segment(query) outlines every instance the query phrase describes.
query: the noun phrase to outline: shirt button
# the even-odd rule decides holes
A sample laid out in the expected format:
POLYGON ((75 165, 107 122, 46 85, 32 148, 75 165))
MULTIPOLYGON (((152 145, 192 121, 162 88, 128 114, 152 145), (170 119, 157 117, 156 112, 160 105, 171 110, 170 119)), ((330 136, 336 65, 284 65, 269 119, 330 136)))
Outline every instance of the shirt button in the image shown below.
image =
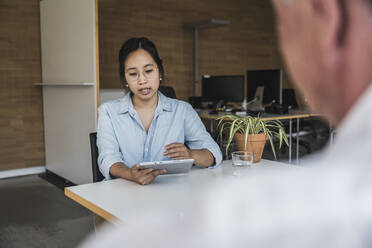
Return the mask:
POLYGON ((145 152, 148 152, 148 148, 147 149, 146 147, 145 152))

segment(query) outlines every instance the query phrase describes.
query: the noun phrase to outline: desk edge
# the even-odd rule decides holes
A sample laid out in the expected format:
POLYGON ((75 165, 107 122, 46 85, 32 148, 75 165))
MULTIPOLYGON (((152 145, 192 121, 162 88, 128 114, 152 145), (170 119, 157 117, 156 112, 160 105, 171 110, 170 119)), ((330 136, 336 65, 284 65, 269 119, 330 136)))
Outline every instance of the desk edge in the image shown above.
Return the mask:
MULTIPOLYGON (((276 120, 284 120, 295 119, 300 118, 298 119, 313 117, 318 117, 322 116, 318 114, 306 113, 302 114, 297 114, 283 115, 268 117, 261 117, 259 118, 265 121, 276 120)), ((208 115, 200 115, 201 120, 202 119, 209 120, 216 120, 217 118, 222 116, 215 115, 211 115, 207 114, 208 115)), ((245 117, 247 116, 243 116, 241 117, 245 117)))
POLYGON ((120 220, 115 216, 106 211, 101 208, 90 202, 78 195, 73 192, 68 188, 65 188, 64 191, 65 196, 66 196, 71 199, 88 209, 92 212, 98 215, 108 221, 113 223, 116 222, 120 222, 120 220))

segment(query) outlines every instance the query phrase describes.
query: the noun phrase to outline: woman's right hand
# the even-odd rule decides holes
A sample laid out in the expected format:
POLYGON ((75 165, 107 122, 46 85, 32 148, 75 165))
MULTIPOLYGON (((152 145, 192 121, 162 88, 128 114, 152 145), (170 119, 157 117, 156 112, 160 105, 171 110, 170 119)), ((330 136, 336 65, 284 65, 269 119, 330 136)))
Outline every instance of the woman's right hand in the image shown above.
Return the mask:
POLYGON ((132 167, 133 168, 129 168, 130 175, 130 179, 133 181, 138 183, 142 185, 146 185, 151 183, 158 175, 165 174, 166 172, 166 170, 165 169, 159 170, 155 170, 151 168, 147 169, 139 169, 139 164, 137 164, 132 167))

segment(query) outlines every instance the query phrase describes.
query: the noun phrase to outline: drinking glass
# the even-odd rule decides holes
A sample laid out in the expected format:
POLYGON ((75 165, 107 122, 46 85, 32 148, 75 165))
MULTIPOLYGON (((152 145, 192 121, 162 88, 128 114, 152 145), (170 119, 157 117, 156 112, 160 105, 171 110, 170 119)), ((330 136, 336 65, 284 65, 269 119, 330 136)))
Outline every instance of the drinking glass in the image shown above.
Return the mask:
POLYGON ((252 165, 254 156, 253 153, 254 152, 240 151, 234 151, 236 152, 232 152, 232 163, 234 172, 232 173, 235 175, 240 175, 242 170, 244 170, 245 167, 249 167, 252 165))

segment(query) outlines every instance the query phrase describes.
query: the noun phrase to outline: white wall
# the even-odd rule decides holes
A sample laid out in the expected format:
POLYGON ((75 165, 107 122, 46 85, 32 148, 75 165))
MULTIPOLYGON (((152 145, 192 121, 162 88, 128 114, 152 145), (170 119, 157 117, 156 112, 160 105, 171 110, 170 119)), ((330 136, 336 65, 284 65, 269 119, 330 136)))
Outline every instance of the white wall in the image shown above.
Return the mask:
POLYGON ((115 99, 122 98, 126 93, 124 89, 100 89, 99 93, 100 103, 101 104, 115 99))

